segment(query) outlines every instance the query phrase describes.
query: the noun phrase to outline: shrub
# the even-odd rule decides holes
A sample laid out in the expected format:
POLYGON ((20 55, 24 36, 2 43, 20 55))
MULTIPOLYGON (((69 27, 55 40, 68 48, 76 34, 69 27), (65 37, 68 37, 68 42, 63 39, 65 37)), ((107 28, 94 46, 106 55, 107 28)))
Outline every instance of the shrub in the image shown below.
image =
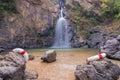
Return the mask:
MULTIPOLYGON (((117 4, 115 4, 118 3, 118 1, 117 0, 102 0, 102 4, 101 4, 101 13, 102 13, 102 15, 104 15, 107 16, 107 18, 111 18, 114 19, 115 18, 115 19, 120 19, 120 5, 117 4)), ((120 1, 119 2, 120 2, 120 1)))
POLYGON ((1 14, 5 12, 3 11, 6 11, 10 13, 15 13, 16 11, 15 4, 16 0, 0 0, 0 12, 1 14))

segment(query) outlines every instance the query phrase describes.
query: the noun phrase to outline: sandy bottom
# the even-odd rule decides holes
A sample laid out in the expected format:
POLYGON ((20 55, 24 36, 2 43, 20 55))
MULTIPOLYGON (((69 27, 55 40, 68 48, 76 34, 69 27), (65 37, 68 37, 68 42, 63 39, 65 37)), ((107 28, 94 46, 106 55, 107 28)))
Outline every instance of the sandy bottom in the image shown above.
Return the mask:
MULTIPOLYGON (((85 63, 85 59, 91 56, 98 54, 98 51, 97 50, 83 49, 78 49, 62 50, 56 50, 57 54, 57 59, 56 61, 52 63, 48 63, 42 62, 40 58, 41 56, 46 50, 43 50, 38 49, 34 50, 28 50, 28 53, 34 55, 35 57, 36 58, 32 61, 29 61, 27 64, 26 68, 28 69, 26 70, 33 71, 34 71, 38 73, 39 75, 38 79, 36 80, 75 80, 74 72, 77 65, 79 65, 85 63)), ((120 61, 114 61, 112 59, 112 62, 114 62, 114 63, 119 65, 120 67, 120 61)))

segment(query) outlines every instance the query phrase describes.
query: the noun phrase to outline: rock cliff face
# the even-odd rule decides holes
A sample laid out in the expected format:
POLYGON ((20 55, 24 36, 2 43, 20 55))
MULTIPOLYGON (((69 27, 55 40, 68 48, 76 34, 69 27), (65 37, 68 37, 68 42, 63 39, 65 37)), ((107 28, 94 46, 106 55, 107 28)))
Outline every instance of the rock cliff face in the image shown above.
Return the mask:
POLYGON ((101 0, 73 0, 73 3, 82 7, 87 11, 91 11, 91 12, 100 16, 101 15, 100 10, 101 0), (87 5, 87 6, 86 7, 86 5, 87 5))
POLYGON ((67 3, 67 5, 72 6, 70 5, 75 5, 82 8, 84 10, 80 13, 84 13, 82 14, 85 15, 87 17, 94 17, 96 20, 101 21, 103 20, 101 16, 102 16, 101 11, 100 13, 101 8, 102 0, 68 0, 67 3))
MULTIPOLYGON (((17 47, 28 48, 43 48, 51 46, 53 43, 54 27, 53 27, 55 23, 54 21, 58 21, 54 19, 56 19, 56 13, 59 14, 59 11, 56 11, 59 9, 58 0, 17 0, 16 5, 17 14, 10 14, 6 13, 5 12, 4 17, 0 23, 0 46, 2 46, 4 48, 13 48, 17 47)), ((120 25, 118 20, 118 25, 115 25, 109 26, 110 22, 106 22, 103 18, 100 12, 101 6, 101 0, 66 0, 65 17, 68 21, 69 26, 73 27, 71 28, 72 32, 71 45, 73 47, 93 48, 99 48, 99 47, 104 45, 108 38, 109 39, 116 37, 116 31, 119 35, 120 25), (104 28, 110 28, 115 31, 112 31, 104 28), (97 28, 99 24, 103 24, 98 28, 100 29, 97 28), (115 29, 113 29, 117 26, 119 26, 115 29), (104 24, 108 26, 103 26, 103 25, 104 24), (101 30, 101 29, 105 29, 106 30, 101 30)))
POLYGON ((88 48, 100 48, 100 46, 103 46, 108 39, 112 39, 116 37, 118 37, 116 36, 120 34, 119 33, 120 27, 119 20, 115 22, 112 22, 108 20, 110 19, 106 20, 102 19, 106 17, 107 16, 102 15, 101 10, 102 0, 67 0, 67 2, 65 3, 67 3, 66 7, 68 11, 68 16, 67 16, 69 19, 72 26, 75 27, 74 34, 71 41, 72 47, 79 48, 77 47, 88 48), (92 21, 94 22, 91 22, 92 21))
POLYGON ((0 45, 4 47, 5 48, 9 48, 20 47, 29 48, 46 47, 50 46, 52 44, 53 30, 53 21, 55 17, 55 9, 54 2, 50 0, 18 0, 16 3, 17 14, 13 14, 11 15, 7 13, 4 14, 5 17, 4 18, 1 25, 0 34, 0 45))

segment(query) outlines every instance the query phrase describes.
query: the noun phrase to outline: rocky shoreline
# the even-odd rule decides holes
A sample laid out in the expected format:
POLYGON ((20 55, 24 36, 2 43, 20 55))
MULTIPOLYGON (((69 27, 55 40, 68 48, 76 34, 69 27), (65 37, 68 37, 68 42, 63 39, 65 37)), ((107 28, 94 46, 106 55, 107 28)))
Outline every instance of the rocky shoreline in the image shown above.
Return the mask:
MULTIPOLYGON (((11 52, 5 55, 0 55, 0 80, 39 80, 36 78, 40 77, 38 78, 40 79, 42 73, 44 73, 44 76, 45 78, 46 76, 45 74, 48 70, 50 70, 52 74, 54 74, 52 69, 54 67, 58 69, 58 71, 54 71, 58 73, 58 72, 61 68, 64 73, 64 69, 70 71, 74 70, 74 72, 76 73, 70 76, 76 76, 76 80, 109 80, 118 80, 118 79, 120 75, 120 67, 117 65, 113 63, 109 60, 105 58, 103 59, 96 60, 88 62, 85 62, 85 60, 81 59, 80 60, 85 63, 81 63, 83 64, 79 65, 79 57, 77 53, 77 56, 75 57, 74 53, 68 53, 67 56, 58 55, 56 60, 56 55, 57 51, 51 50, 49 50, 44 53, 44 52, 38 52, 41 54, 36 54, 40 56, 39 57, 35 56, 34 55, 34 59, 32 55, 30 57, 29 55, 29 60, 32 60, 26 63, 25 59, 24 58, 21 54, 13 52, 11 52), (78 63, 75 65, 73 66, 72 67, 70 66, 70 60, 68 60, 72 58, 73 59, 72 61, 76 60, 74 61, 78 63), (28 70, 30 69, 27 69, 32 67, 36 72, 32 71, 28 70), (69 65, 65 63, 66 62, 66 60, 69 65), (66 68, 65 64, 68 65, 66 68), (77 67, 76 68, 76 70, 73 68, 77 67), (43 71, 41 70, 45 70, 45 72, 43 71), (67 59, 63 58, 66 57, 67 59), (77 59, 75 58, 77 57, 78 57, 77 59), (47 64, 47 67, 44 67, 46 66, 47 64), (41 61, 40 59, 41 56, 41 61), (55 65, 58 64, 60 65, 55 65), (39 72, 40 73, 36 73, 38 72, 39 72), (64 59, 65 61, 64 63, 64 59), (31 66, 30 64, 31 62, 31 66), (44 66, 42 66, 43 64, 44 66), (76 67, 76 65, 78 66, 76 67), (51 66, 52 68, 50 68, 51 66), (27 64, 27 67, 26 66, 27 64), (36 65, 38 66, 35 66, 36 65), (61 67, 60 66, 61 64, 61 67)), ((62 52, 61 54, 65 55, 67 55, 62 52)), ((72 63, 73 64, 73 61, 72 63)), ((47 74, 48 76, 48 73, 47 74)), ((42 76, 43 78, 43 75, 42 76)))

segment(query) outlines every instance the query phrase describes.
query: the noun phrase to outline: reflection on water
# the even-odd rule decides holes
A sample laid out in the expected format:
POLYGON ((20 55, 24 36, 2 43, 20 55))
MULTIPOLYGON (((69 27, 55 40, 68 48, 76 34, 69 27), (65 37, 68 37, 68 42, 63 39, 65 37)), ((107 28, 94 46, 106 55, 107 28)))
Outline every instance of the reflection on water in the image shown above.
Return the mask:
MULTIPOLYGON (((75 80, 74 73, 74 71, 76 67, 76 65, 79 65, 85 63, 85 59, 88 57, 95 55, 99 53, 97 50, 93 49, 66 49, 56 50, 57 52, 57 61, 52 63, 45 63, 40 60, 41 54, 43 54, 47 49, 42 50, 38 49, 34 49, 32 50, 28 50, 28 53, 32 54, 36 56, 35 59, 36 60, 30 61, 27 63, 27 70, 34 71, 38 72, 39 73, 39 77, 38 80, 48 80, 46 79, 55 80, 75 80)), ((116 60, 112 61, 120 66, 120 62, 118 61, 114 61, 116 60)))

